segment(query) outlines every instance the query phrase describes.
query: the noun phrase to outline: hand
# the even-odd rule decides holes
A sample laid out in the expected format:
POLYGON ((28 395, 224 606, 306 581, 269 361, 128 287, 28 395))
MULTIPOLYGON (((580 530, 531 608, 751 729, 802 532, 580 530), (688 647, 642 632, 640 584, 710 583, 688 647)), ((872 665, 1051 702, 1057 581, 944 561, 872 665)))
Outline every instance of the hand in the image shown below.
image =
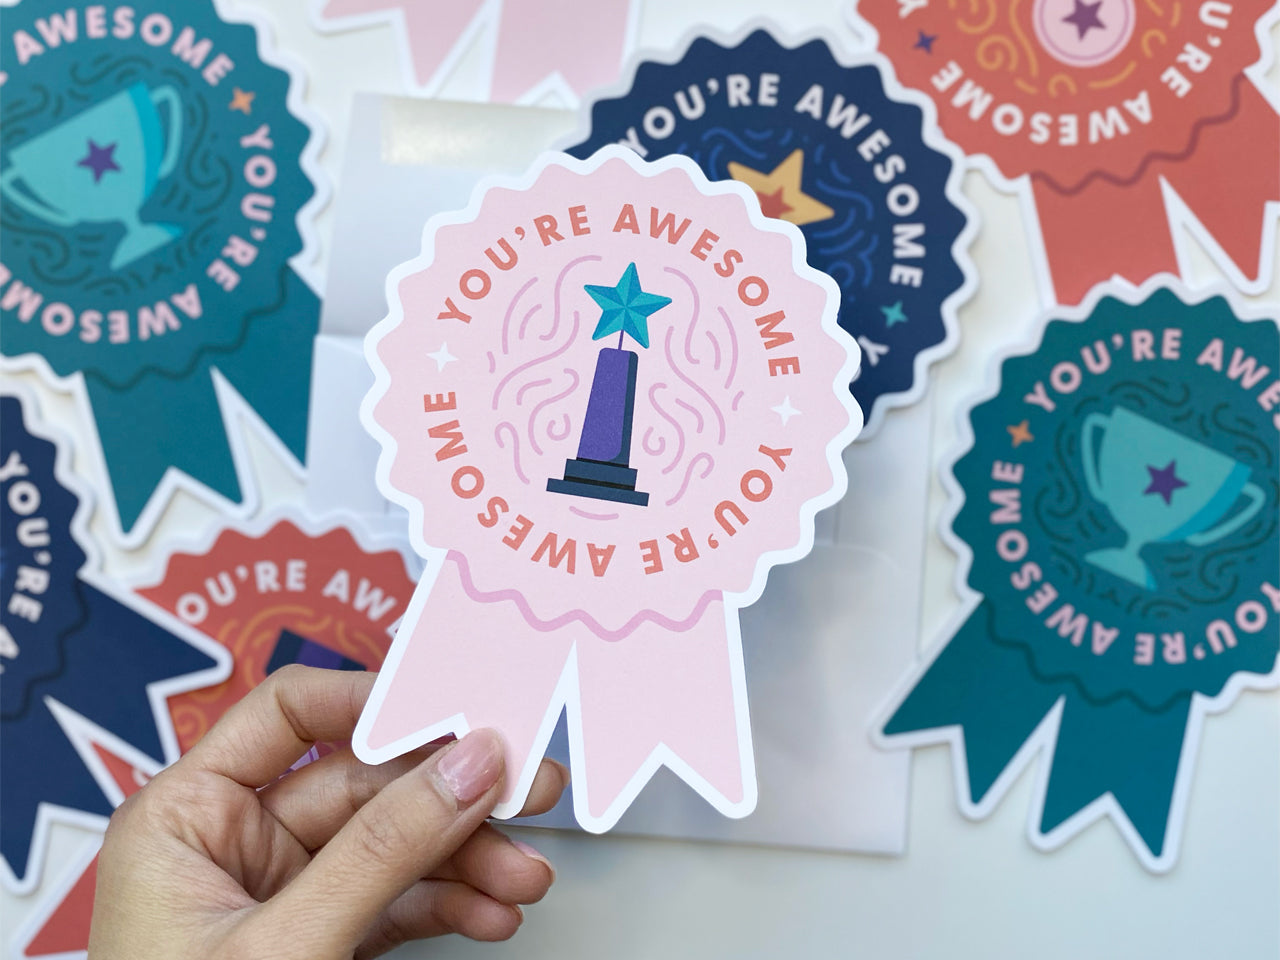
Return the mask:
MULTIPOLYGON (((193 960, 197 958, 363 958, 376 956, 405 941, 454 932, 476 939, 501 940, 513 936, 523 918, 519 905, 541 900, 554 880, 554 870, 533 849, 511 841, 484 821, 498 799, 504 776, 501 743, 494 731, 480 729, 453 743, 430 746, 377 767, 365 766, 346 748, 280 777, 316 742, 347 742, 373 685, 374 675, 289 666, 273 674, 234 708, 185 756, 123 804, 111 819, 100 858, 89 952, 95 960, 193 960)), ((554 805, 569 779, 562 765, 543 761, 523 813, 543 813, 554 805)))

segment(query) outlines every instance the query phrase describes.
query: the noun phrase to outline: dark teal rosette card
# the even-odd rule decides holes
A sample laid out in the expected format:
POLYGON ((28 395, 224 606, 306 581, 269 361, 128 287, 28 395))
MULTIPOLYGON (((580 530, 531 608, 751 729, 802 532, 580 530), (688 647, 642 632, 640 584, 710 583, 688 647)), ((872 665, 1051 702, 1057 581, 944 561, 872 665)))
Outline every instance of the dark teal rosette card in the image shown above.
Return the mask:
POLYGON ((949 534, 967 564, 968 609, 955 632, 896 696, 880 727, 884 744, 952 743, 961 805, 969 815, 985 816, 1028 762, 1041 755, 1032 840, 1053 849, 1102 815, 1111 817, 1146 867, 1164 871, 1175 860, 1204 715, 1226 709, 1244 687, 1275 685, 1280 621, 1280 336, 1274 316, 1244 322, 1225 297, 1194 298, 1178 289, 1152 283, 1140 293, 1103 291, 1072 319, 1051 319, 1034 351, 1002 361, 996 393, 968 413, 970 448, 954 463, 951 488, 960 501, 949 534))
POLYGON ((316 137, 296 109, 297 82, 288 71, 264 59, 265 42, 258 27, 223 20, 210 0, 76 6, 50 0, 24 0, 4 13, 0 51, 0 349, 78 392, 91 411, 109 484, 108 503, 119 538, 132 546, 145 539, 173 487, 182 486, 222 504, 251 498, 227 422, 246 408, 266 424, 297 464, 303 461, 312 346, 318 322, 318 297, 295 271, 316 186, 307 171, 316 137))

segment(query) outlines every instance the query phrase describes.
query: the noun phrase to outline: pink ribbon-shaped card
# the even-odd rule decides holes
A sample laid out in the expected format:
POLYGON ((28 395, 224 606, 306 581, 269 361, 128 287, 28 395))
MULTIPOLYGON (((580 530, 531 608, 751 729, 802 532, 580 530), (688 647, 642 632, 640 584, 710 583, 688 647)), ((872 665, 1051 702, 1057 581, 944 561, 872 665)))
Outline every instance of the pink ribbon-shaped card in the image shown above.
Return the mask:
POLYGON ((693 163, 676 155, 651 164, 614 145, 583 161, 553 154, 519 182, 505 181, 480 189, 465 212, 431 221, 420 257, 396 269, 387 282, 391 311, 365 342, 377 380, 361 415, 383 447, 377 478, 385 495, 409 508, 414 547, 430 560, 355 735, 354 749, 367 762, 381 762, 447 733, 494 726, 506 739, 508 775, 498 817, 518 812, 562 708, 568 710, 577 820, 589 830, 609 829, 660 765, 668 766, 724 814, 742 817, 755 806, 755 790, 737 611, 760 595, 769 566, 803 557, 812 545, 814 513, 840 498, 847 484, 840 454, 863 424, 847 387, 857 368, 858 347, 835 323, 839 294, 831 280, 806 265, 803 238, 792 224, 764 218, 754 194, 733 181, 710 183, 693 163))

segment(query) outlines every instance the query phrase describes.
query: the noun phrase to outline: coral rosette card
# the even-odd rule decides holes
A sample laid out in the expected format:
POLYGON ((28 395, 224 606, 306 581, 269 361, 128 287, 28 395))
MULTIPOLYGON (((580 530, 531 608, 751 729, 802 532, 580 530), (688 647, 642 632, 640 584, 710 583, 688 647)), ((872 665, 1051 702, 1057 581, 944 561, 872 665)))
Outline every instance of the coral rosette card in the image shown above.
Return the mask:
POLYGON ((507 738, 509 774, 499 816, 518 811, 562 706, 569 716, 578 818, 588 829, 607 830, 662 763, 728 815, 745 815, 756 800, 736 610, 759 594, 769 565, 799 558, 811 548, 813 514, 841 497, 847 481, 839 454, 862 424, 848 389, 859 351, 836 324, 838 295, 830 279, 806 266, 803 239, 792 225, 764 218, 753 195, 738 183, 712 183, 685 157, 646 163, 625 149, 610 146, 584 161, 550 155, 520 182, 494 182, 461 214, 430 222, 421 257, 397 269, 387 283, 393 313, 370 334, 365 350, 378 378, 361 414, 383 449, 377 478, 385 494, 409 508, 414 546, 434 562, 417 590, 355 736, 356 753, 376 763, 449 732, 493 725, 507 738))
POLYGON ((904 83, 933 97, 943 133, 975 157, 987 157, 1002 179, 1022 184, 1028 217, 1042 235, 1046 294, 1061 303, 1078 304, 1093 285, 1117 276, 1136 284, 1181 266, 1174 224, 1186 225, 1237 285, 1256 293, 1268 285, 1274 253, 1276 215, 1280 202, 1280 111, 1259 82, 1272 57, 1269 30, 1278 9, 1267 0, 1155 3, 1136 0, 993 0, 968 5, 926 0, 857 3, 858 27, 869 26, 904 83))

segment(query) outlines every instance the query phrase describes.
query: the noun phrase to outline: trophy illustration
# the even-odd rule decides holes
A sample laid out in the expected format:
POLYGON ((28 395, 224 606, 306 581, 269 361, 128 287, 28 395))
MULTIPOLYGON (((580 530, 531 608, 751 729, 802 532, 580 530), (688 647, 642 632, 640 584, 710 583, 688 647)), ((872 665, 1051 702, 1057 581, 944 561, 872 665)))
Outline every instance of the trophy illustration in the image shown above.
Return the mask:
POLYGON ((1097 550, 1085 555, 1086 561, 1145 589, 1156 589, 1154 578, 1139 553, 1148 543, 1184 541, 1195 548, 1212 544, 1240 528, 1258 512, 1266 500, 1261 489, 1249 480, 1250 470, 1232 458, 1123 407, 1116 407, 1110 414, 1092 413, 1082 425, 1082 466, 1089 492, 1106 507, 1128 538, 1124 547, 1097 550), (1243 508, 1228 516, 1243 496, 1243 508), (1100 433, 1102 439, 1095 454, 1095 438, 1100 433))
POLYGON ((629 335, 645 349, 649 346, 647 318, 671 302, 671 298, 642 291, 635 263, 630 263, 616 286, 585 285, 584 289, 603 310, 592 340, 619 333, 617 348, 603 347, 598 356, 576 459, 567 460, 563 478, 549 478, 547 491, 575 496, 647 506, 650 494, 636 490, 637 471, 629 466, 638 356, 635 352, 623 349, 623 338, 629 335))
POLYGON ((177 225, 141 222, 140 211, 160 180, 174 171, 181 145, 182 107, 177 91, 169 85, 150 90, 139 81, 8 151, 12 163, 0 176, 0 190, 14 205, 54 225, 68 227, 83 223, 122 223, 126 232, 111 256, 110 268, 120 269, 170 242, 183 233, 177 225), (159 105, 168 108, 167 135, 161 124, 159 105))
POLYGON ((345 656, 331 648, 282 627, 279 633, 265 671, 268 676, 288 664, 296 663, 319 668, 353 671, 363 671, 367 669, 366 665, 345 656))

